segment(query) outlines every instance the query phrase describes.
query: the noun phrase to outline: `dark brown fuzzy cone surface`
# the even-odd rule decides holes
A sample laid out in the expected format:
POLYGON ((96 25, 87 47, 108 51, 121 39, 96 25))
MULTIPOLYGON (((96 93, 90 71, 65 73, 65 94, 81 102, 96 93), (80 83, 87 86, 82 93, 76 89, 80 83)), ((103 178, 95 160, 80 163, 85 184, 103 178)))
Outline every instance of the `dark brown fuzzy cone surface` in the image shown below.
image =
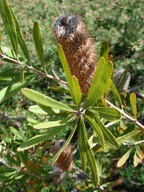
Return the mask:
MULTIPOLYGON (((71 145, 69 144, 64 150, 59 157, 56 162, 56 164, 61 170, 66 171, 71 170, 73 165, 72 149, 71 145)), ((63 145, 65 141, 61 139, 56 141, 54 146, 53 149, 54 153, 56 154, 60 149, 63 145)))
POLYGON ((89 37, 87 30, 84 23, 80 17, 71 14, 67 14, 58 18, 54 26, 54 31, 56 39, 56 41, 62 45, 68 64, 72 75, 74 75, 78 78, 82 93, 86 94, 89 90, 89 88, 91 84, 95 69, 96 63, 96 53, 94 45, 92 38, 89 37))

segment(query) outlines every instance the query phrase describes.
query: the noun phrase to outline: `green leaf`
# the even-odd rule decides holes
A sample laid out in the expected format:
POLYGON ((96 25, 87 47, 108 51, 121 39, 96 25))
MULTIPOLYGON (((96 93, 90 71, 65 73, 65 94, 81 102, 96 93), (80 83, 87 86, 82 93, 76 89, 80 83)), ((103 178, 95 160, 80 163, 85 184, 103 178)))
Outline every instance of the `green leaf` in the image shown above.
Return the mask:
POLYGON ((101 129, 97 123, 90 117, 86 115, 85 117, 88 122, 94 130, 96 133, 101 144, 103 149, 105 148, 105 142, 103 132, 102 133, 101 129))
POLYGON ((86 132, 85 123, 84 125, 84 121, 81 117, 81 126, 80 128, 82 132, 82 138, 84 146, 84 149, 87 157, 88 163, 90 167, 92 178, 93 182, 95 186, 98 186, 99 182, 98 170, 96 164, 96 163, 93 152, 92 151, 90 148, 89 143, 88 145, 88 140, 86 132))
POLYGON ((72 83, 71 74, 67 61, 63 50, 61 45, 59 43, 58 45, 58 53, 62 66, 64 70, 64 74, 65 73, 69 88, 72 89, 72 83))
POLYGON ((26 97, 39 104, 53 108, 62 110, 70 112, 74 112, 73 109, 66 105, 53 99, 38 92, 31 89, 25 88, 24 88, 20 91, 22 91, 22 94, 26 96, 26 97))
POLYGON ((74 98, 77 105, 79 106, 81 102, 82 96, 82 95, 79 83, 78 78, 77 80, 76 76, 73 75, 72 78, 72 90, 73 88, 72 92, 73 98, 74 98))
POLYGON ((7 182, 15 177, 15 176, 18 172, 18 170, 17 169, 11 168, 4 166, 0 166, 0 178, 1 182, 2 180, 7 182))
POLYGON ((21 33, 20 27, 16 17, 12 10, 11 6, 9 6, 11 13, 12 14, 16 29, 18 40, 19 46, 20 44, 21 50, 22 50, 24 55, 29 62, 30 60, 30 58, 28 50, 24 39, 21 33))
MULTIPOLYGON (((28 161, 29 155, 28 151, 24 151, 20 153, 19 154, 21 158, 23 163, 27 166, 28 165, 28 161)), ((21 163, 21 162, 20 161, 20 163, 21 163)))
POLYGON ((69 88, 70 88, 70 93, 77 105, 79 106, 82 98, 82 95, 78 79, 75 77, 77 76, 71 75, 70 69, 68 64, 63 50, 61 45, 59 43, 58 45, 58 52, 62 65, 63 68, 65 73, 69 88))
POLYGON ((90 106, 95 104, 102 96, 105 93, 108 86, 111 81, 112 69, 113 69, 112 64, 112 62, 108 61, 107 64, 102 56, 98 62, 95 74, 94 75, 92 83, 89 91, 87 100, 84 107, 86 108, 90 106))
POLYGON ((116 97, 117 100, 120 104, 122 107, 122 101, 119 93, 113 81, 111 79, 111 88, 113 92, 115 97, 116 97))
POLYGON ((88 141, 90 148, 93 149, 98 143, 97 138, 95 134, 93 134, 89 137, 88 141))
POLYGON ((71 116, 66 117, 63 119, 55 121, 52 121, 39 123, 35 125, 34 126, 35 129, 52 128, 53 127, 63 126, 67 124, 75 119, 75 117, 70 115, 71 116))
POLYGON ((129 157, 133 149, 134 148, 130 148, 119 160, 117 163, 117 167, 122 167, 125 163, 129 157))
POLYGON ((29 78, 24 80, 23 83, 19 82, 10 84, 10 85, 4 88, 0 91, 0 103, 3 101, 8 99, 13 96, 19 91, 20 91, 22 87, 24 87, 28 84, 33 80, 33 77, 31 77, 29 78))
POLYGON ((29 111, 34 112, 32 113, 38 114, 47 115, 47 114, 41 107, 37 105, 32 105, 34 106, 29 107, 29 111))
POLYGON ((86 151, 84 141, 83 134, 82 123, 80 120, 80 124, 78 138, 79 147, 80 157, 82 164, 82 169, 85 173, 86 169, 87 163, 86 151))
MULTIPOLYGON (((136 135, 141 133, 141 130, 137 130, 130 132, 122 136, 117 138, 117 141, 119 145, 120 145, 125 142, 129 141, 130 139, 131 138, 135 136, 136 136, 136 135)), ((107 144, 105 144, 105 151, 108 151, 110 148, 111 147, 107 144)), ((103 150, 104 149, 100 148, 96 151, 100 152, 103 151, 103 150)))
POLYGON ((96 108, 92 107, 94 108, 90 108, 87 110, 95 114, 99 114, 101 117, 111 121, 113 121, 117 120, 121 118, 121 113, 115 109, 114 108, 110 108, 98 107, 96 108))
POLYGON ((136 130, 132 131, 128 133, 117 138, 117 141, 119 145, 122 144, 122 143, 127 141, 131 138, 135 136, 140 133, 141 133, 141 130, 136 130))
POLYGON ((61 148, 52 159, 52 164, 54 164, 57 160, 66 147, 67 147, 71 140, 76 130, 77 126, 77 123, 72 130, 69 136, 62 147, 61 148))
POLYGON ((13 127, 10 127, 11 132, 20 140, 23 140, 23 136, 24 137, 22 133, 20 131, 13 127))
MULTIPOLYGON (((5 46, 1 46, 2 52, 3 53, 7 55, 9 57, 13 57, 13 51, 9 48, 5 46)), ((1 58, 4 60, 5 60, 5 58, 1 58)))
POLYGON ((41 143, 49 139, 60 132, 64 127, 54 127, 56 128, 49 129, 47 133, 35 136, 29 139, 20 145, 17 149, 18 152, 23 151, 32 147, 39 144, 40 143, 41 143))
POLYGON ((59 109, 57 109, 46 106, 42 105, 39 105, 40 109, 41 107, 43 111, 44 110, 47 114, 47 115, 51 116, 52 115, 60 114, 61 112, 64 113, 59 109))
MULTIPOLYGON (((21 73, 17 72, 14 71, 18 69, 11 67, 10 67, 6 69, 5 70, 0 72, 0 81, 4 81, 12 83, 10 82, 14 81, 19 81, 20 79, 20 74, 21 73)), ((33 74, 29 73, 25 73, 25 79, 27 76, 27 78, 31 76, 33 74)))
POLYGON ((100 127, 105 137, 105 138, 109 144, 112 148, 117 149, 119 146, 117 141, 115 137, 111 132, 112 131, 108 131, 110 130, 104 126, 96 115, 94 116, 96 120, 96 121, 100 127))
POLYGON ((37 22, 34 22, 33 29, 33 38, 35 45, 36 50, 39 57, 39 59, 43 68, 44 68, 45 63, 45 59, 44 54, 43 47, 41 34, 39 26, 37 22))
POLYGON ((107 41, 104 41, 101 45, 100 53, 100 57, 104 57, 106 62, 107 60, 108 62, 109 49, 109 45, 107 41))
POLYGON ((10 5, 9 4, 7 0, 0 0, 0 11, 4 25, 7 33, 10 39, 11 43, 11 44, 16 55, 18 54, 18 41, 16 28, 12 12, 11 11, 10 5))
POLYGON ((130 97, 130 101, 132 108, 132 109, 135 119, 137 119, 137 112, 136 99, 136 94, 135 93, 131 93, 130 97))
POLYGON ((20 70, 20 79, 21 83, 24 81, 25 73, 24 67, 22 66, 20 70))

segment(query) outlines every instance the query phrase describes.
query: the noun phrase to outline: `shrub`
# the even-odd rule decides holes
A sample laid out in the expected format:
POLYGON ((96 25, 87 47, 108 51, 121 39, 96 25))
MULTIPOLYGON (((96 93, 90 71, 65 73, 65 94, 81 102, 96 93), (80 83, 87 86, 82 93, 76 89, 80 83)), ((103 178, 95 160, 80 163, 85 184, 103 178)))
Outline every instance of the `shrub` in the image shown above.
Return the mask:
MULTIPOLYGON (((40 28, 37 22, 34 22, 32 31, 35 48, 40 64, 33 67, 30 60, 30 53, 20 30, 19 24, 8 1, 4 1, 0 0, 0 10, 4 25, 11 44, 11 50, 1 46, 0 51, 1 62, 8 65, 5 69, 1 71, 1 81, 3 82, 5 78, 9 84, 0 91, 0 102, 4 102, 10 98, 21 92, 26 97, 36 103, 36 106, 31 103, 24 103, 22 108, 26 110, 27 122, 25 118, 11 117, 4 113, 2 118, 1 133, 2 140, 1 145, 1 149, 2 157, 0 169, 1 186, 3 187, 3 191, 13 191, 17 190, 26 191, 72 190, 75 188, 86 191, 93 190, 98 191, 111 188, 116 185, 112 179, 110 183, 106 183, 111 170, 108 170, 107 166, 111 166, 115 169, 122 166, 132 159, 135 167, 140 165, 144 157, 143 151, 143 132, 144 126, 139 122, 137 108, 136 104, 137 100, 135 93, 130 93, 129 102, 123 93, 123 84, 128 84, 127 75, 127 70, 121 75, 120 80, 122 87, 117 88, 112 79, 113 64, 109 59, 109 48, 107 42, 102 43, 100 51, 100 57, 97 63, 97 68, 91 85, 88 94, 84 95, 82 94, 78 79, 70 73, 69 67, 63 50, 60 44, 58 46, 58 54, 60 58, 66 79, 66 81, 62 80, 57 75, 53 76, 46 71, 44 52, 40 28), (39 77, 44 75, 46 84, 49 79, 60 84, 54 89, 62 91, 55 98, 48 96, 48 93, 43 94, 33 89, 32 85, 34 81, 35 74, 39 77), (76 155, 75 165, 71 171, 62 173, 61 170, 51 166, 59 159, 60 165, 61 156, 72 145, 76 155), (51 156, 53 147, 52 144, 57 140, 62 138, 66 139, 61 142, 62 146, 51 156), (116 162, 112 166, 105 156, 111 159, 114 152, 118 153, 116 162), (72 184, 72 180, 77 181, 75 186, 72 184), (63 175, 67 173, 67 178, 63 175), (3 125, 8 128, 4 129, 3 125), (128 108, 128 112, 124 111, 128 108), (27 112, 28 110, 34 114, 27 112), (48 153, 45 152, 49 149, 48 153)), ((42 11, 42 17, 45 15, 42 11)))

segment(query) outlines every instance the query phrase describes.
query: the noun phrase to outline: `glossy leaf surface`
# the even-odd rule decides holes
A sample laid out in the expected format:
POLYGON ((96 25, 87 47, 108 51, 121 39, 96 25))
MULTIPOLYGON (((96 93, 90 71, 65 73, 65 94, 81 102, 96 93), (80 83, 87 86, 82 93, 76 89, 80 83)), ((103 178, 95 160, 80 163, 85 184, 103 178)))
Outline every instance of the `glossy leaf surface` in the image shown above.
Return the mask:
POLYGON ((26 141, 20 145, 17 149, 17 151, 23 151, 32 147, 39 144, 40 143, 41 143, 47 140, 58 133, 64 128, 62 127, 57 127, 50 129, 47 133, 38 135, 31 138, 26 141))
POLYGON ((87 110, 95 114, 99 114, 101 117, 111 121, 113 121, 117 120, 121 118, 121 113, 115 109, 113 108, 104 108, 100 107, 94 108, 94 107, 87 110))
POLYGON ((87 120, 93 129, 96 133, 101 144, 103 149, 105 148, 105 142, 103 132, 102 132, 100 127, 99 126, 91 117, 87 116, 85 116, 87 120))
POLYGON ((35 45, 36 50, 39 57, 39 59, 43 68, 44 68, 45 63, 45 59, 44 54, 43 47, 41 34, 39 26, 37 22, 34 22, 33 29, 33 38, 35 45))
POLYGON ((88 143, 87 135, 85 126, 84 121, 85 120, 81 119, 81 124, 80 128, 82 133, 81 135, 84 146, 84 148, 88 162, 88 163, 90 167, 91 174, 93 182, 95 186, 98 186, 99 181, 98 170, 96 166, 95 158, 93 153, 88 143))
POLYGON ((130 101, 132 108, 132 109, 135 119, 137 118, 137 112, 136 99, 136 94, 135 93, 131 93, 130 97, 130 101))
POLYGON ((66 117, 60 120, 55 121, 51 121, 39 123, 35 125, 34 126, 35 129, 52 128, 53 127, 63 126, 67 124, 73 120, 74 120, 74 117, 73 116, 69 116, 67 117, 66 117))
POLYGON ((108 86, 111 81, 112 69, 113 69, 112 64, 109 60, 107 63, 106 63, 104 58, 102 56, 98 62, 95 74, 94 75, 92 83, 90 87, 90 89, 89 91, 87 100, 85 104, 85 108, 86 108, 95 104, 102 96, 106 91, 106 90, 108 86))
POLYGON ((22 94, 26 96, 26 97, 39 104, 53 108, 54 108, 66 111, 72 112, 73 110, 73 109, 66 105, 51 98, 31 89, 25 88, 24 88, 20 91, 22 91, 22 94))

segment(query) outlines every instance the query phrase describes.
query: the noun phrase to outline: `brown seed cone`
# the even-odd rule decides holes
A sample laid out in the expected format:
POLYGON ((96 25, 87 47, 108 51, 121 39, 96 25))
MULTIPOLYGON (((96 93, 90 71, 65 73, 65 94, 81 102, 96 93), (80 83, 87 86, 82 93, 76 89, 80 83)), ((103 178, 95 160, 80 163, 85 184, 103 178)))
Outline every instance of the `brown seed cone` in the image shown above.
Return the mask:
POLYGON ((54 26, 54 31, 56 39, 57 42, 61 44, 65 54, 70 70, 72 75, 74 75, 78 78, 82 93, 86 94, 89 90, 94 73, 96 64, 96 53, 94 45, 92 38, 89 37, 86 27, 82 19, 78 16, 77 16, 70 14, 65 14, 57 19, 54 26))
MULTIPOLYGON (((59 157, 56 162, 56 164, 61 170, 66 171, 71 170, 73 165, 72 149, 71 145, 69 144, 64 150, 59 157)), ((53 147, 54 154, 56 154, 60 149, 63 145, 65 141, 62 139, 56 141, 54 146, 53 147)))

